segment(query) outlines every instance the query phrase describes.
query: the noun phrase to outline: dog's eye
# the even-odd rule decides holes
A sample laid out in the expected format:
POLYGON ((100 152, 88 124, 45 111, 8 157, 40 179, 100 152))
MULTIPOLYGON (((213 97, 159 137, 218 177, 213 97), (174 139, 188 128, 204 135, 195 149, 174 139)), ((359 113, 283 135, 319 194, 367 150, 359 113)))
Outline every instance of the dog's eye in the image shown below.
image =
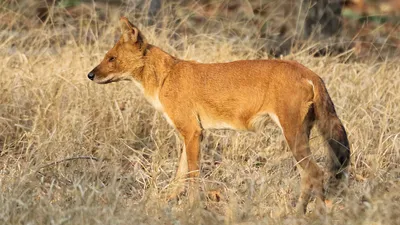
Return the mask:
POLYGON ((115 61, 116 57, 110 57, 108 61, 111 62, 115 61))

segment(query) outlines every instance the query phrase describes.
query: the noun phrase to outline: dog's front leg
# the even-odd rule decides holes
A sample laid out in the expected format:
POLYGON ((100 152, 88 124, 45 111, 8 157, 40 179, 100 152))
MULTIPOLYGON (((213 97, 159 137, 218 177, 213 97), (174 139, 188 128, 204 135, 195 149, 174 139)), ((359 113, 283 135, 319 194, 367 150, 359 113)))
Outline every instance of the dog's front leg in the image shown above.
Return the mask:
POLYGON ((185 190, 185 183, 187 178, 188 172, 188 164, 186 150, 185 146, 184 145, 181 151, 181 152, 178 166, 174 180, 173 185, 174 186, 173 191, 169 197, 169 200, 171 200, 179 197, 185 190))
MULTIPOLYGON (((200 144, 201 138, 202 132, 201 134, 201 129, 194 129, 190 131, 182 132, 181 133, 184 139, 185 145, 185 149, 187 161, 187 165, 189 178, 189 188, 188 192, 189 200, 190 204, 193 204, 195 200, 199 198, 198 187, 198 182, 197 178, 199 177, 200 153, 200 144)), ((182 153, 180 165, 184 163, 183 161, 184 153, 182 153)))
POLYGON ((189 176, 189 187, 188 191, 189 201, 193 203, 198 196, 198 187, 196 178, 199 176, 200 154, 200 144, 202 133, 201 129, 196 126, 189 126, 181 126, 186 129, 177 129, 184 144, 183 148, 180 155, 179 163, 174 180, 173 185, 173 191, 168 199, 171 200, 180 196, 185 190, 185 184, 189 176))

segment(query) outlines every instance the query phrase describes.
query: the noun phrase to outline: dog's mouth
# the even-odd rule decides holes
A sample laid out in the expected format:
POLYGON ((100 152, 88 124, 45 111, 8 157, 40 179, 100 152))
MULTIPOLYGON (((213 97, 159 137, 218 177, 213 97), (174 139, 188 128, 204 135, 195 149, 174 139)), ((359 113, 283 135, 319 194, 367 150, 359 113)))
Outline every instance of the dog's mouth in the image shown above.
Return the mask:
POLYGON ((115 76, 109 76, 111 77, 107 77, 105 78, 100 80, 96 80, 96 78, 94 81, 99 84, 107 84, 113 82, 114 82, 114 80, 115 76))
POLYGON ((106 84, 114 82, 116 82, 124 80, 131 80, 130 74, 128 73, 121 74, 117 74, 113 73, 115 74, 108 74, 110 75, 104 78, 98 79, 95 78, 93 81, 99 84, 106 84))
POLYGON ((95 81, 95 82, 99 84, 107 84, 113 82, 112 79, 105 79, 107 80, 95 81))

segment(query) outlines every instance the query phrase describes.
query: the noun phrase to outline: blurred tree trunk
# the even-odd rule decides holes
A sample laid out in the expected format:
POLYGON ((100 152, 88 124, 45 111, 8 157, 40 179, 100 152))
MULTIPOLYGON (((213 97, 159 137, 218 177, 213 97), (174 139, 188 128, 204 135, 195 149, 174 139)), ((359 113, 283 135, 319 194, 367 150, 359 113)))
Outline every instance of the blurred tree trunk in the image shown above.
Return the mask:
POLYGON ((318 39, 321 38, 325 38, 334 36, 340 32, 342 27, 342 23, 341 14, 344 1, 340 0, 302 0, 301 10, 301 14, 302 20, 298 21, 304 21, 304 26, 296 26, 302 30, 298 30, 297 34, 300 34, 302 38, 308 38, 313 37, 318 39))
POLYGON ((162 4, 162 0, 151 0, 151 1, 148 12, 148 25, 154 25, 161 10, 162 4))

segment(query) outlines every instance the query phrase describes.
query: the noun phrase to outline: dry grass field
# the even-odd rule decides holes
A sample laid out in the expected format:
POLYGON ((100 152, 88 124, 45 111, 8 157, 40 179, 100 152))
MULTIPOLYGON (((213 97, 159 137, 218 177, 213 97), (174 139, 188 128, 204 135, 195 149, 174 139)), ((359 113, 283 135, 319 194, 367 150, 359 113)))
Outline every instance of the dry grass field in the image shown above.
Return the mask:
MULTIPOLYGON (((315 215, 313 202, 305 216, 295 215, 293 206, 299 193, 299 174, 292 156, 279 129, 273 124, 266 124, 263 132, 255 133, 224 131, 206 131, 202 146, 202 161, 200 185, 203 194, 201 200, 190 207, 184 195, 180 201, 165 201, 177 165, 179 152, 182 144, 174 131, 159 113, 148 104, 132 83, 127 82, 99 85, 87 79, 87 73, 97 65, 118 36, 118 14, 112 15, 104 22, 93 17, 82 17, 75 23, 59 26, 60 21, 54 16, 41 25, 30 29, 20 29, 18 12, 10 19, 12 26, 2 26, 0 36, 0 224, 237 224, 400 224, 400 59, 395 57, 383 58, 372 55, 362 60, 354 59, 352 50, 336 56, 311 57, 305 47, 283 58, 297 60, 319 74, 325 81, 339 115, 347 129, 352 150, 350 182, 346 194, 331 199, 326 218, 315 215)), ((172 22, 162 26, 145 26, 142 20, 126 15, 140 27, 150 42, 180 58, 205 62, 224 62, 242 59, 268 58, 267 54, 256 48, 256 41, 250 34, 253 28, 242 21, 218 20, 193 29, 186 35, 174 35, 177 24, 172 22)), ((323 168, 326 164, 326 147, 317 131, 313 129, 311 145, 316 159, 323 168)), ((121 10, 120 15, 129 12, 121 10)))

